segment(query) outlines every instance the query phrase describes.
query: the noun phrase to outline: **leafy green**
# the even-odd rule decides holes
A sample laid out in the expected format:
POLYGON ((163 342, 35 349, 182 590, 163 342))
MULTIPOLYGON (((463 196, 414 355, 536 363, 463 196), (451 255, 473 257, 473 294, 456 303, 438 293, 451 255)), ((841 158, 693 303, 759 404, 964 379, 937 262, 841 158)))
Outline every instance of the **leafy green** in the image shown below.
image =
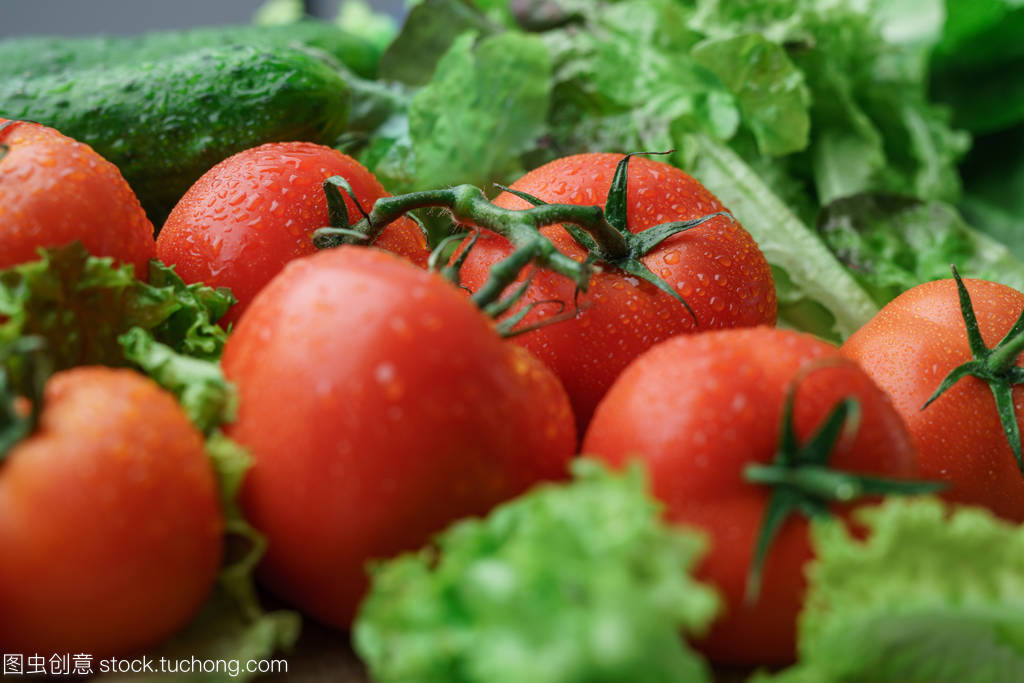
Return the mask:
POLYGON ((521 169, 516 161, 519 153, 533 145, 542 130, 548 107, 551 65, 547 52, 539 38, 514 34, 506 34, 482 39, 474 47, 475 35, 471 33, 460 36, 440 61, 433 80, 413 98, 409 114, 409 129, 416 161, 417 176, 432 187, 463 182, 486 186, 521 169))
POLYGON ((784 155, 805 149, 809 143, 810 119, 808 110, 809 96, 802 74, 789 59, 783 47, 758 34, 745 34, 737 37, 704 41, 694 47, 691 53, 698 62, 712 71, 736 96, 743 119, 750 128, 762 154, 772 156, 784 155))
POLYGON ((706 544, 696 534, 666 526, 657 520, 657 507, 647 495, 645 479, 637 467, 622 475, 612 475, 593 461, 576 461, 574 484, 544 486, 494 510, 486 519, 461 521, 436 538, 436 546, 395 559, 373 568, 373 585, 354 627, 354 643, 376 681, 461 682, 676 681, 707 681, 708 667, 689 650, 679 633, 703 631, 719 608, 716 594, 687 575, 706 544))
POLYGON ((110 258, 91 257, 79 242, 65 247, 42 250, 40 260, 17 265, 0 272, 0 347, 22 336, 36 335, 45 338, 55 370, 86 364, 121 366, 129 364, 117 338, 135 326, 151 333, 157 341, 177 352, 203 359, 218 358, 226 338, 226 332, 215 323, 235 300, 228 290, 210 288, 200 284, 187 285, 168 267, 155 261, 151 262, 148 284, 134 278, 131 266, 115 266, 110 258))
POLYGON ((781 0, 729 2, 700 1, 694 23, 710 34, 724 37, 755 31, 783 45, 802 74, 812 97, 812 133, 801 167, 790 168, 814 184, 819 206, 845 195, 872 189, 912 194, 927 199, 955 200, 959 191, 955 163, 968 144, 965 136, 950 129, 947 112, 927 101, 926 63, 920 47, 887 42, 874 10, 874 3, 839 2, 821 3, 814 0, 781 0))
POLYGON ((135 364, 164 388, 174 393, 185 412, 200 431, 208 433, 218 426, 234 419, 236 408, 236 393, 224 377, 219 365, 214 362, 177 353, 170 347, 155 340, 152 335, 137 327, 133 327, 119 338, 124 350, 125 358, 135 364))
POLYGON ((335 23, 341 28, 351 34, 360 36, 381 52, 392 42, 397 33, 397 27, 394 18, 387 14, 375 12, 371 6, 364 0, 343 0, 340 7, 335 23))
POLYGON ((457 37, 466 32, 475 32, 481 36, 495 32, 496 28, 479 12, 462 0, 426 0, 411 8, 399 34, 385 50, 380 60, 379 71, 382 79, 415 86, 426 85, 432 77, 440 59, 453 45, 457 37))
POLYGON ((780 322, 829 338, 846 337, 866 322, 878 311, 878 306, 845 268, 836 260, 822 241, 769 190, 758 175, 729 148, 708 138, 698 138, 700 146, 696 164, 692 171, 734 214, 751 234, 772 266, 779 300, 780 322))
POLYGON ((1020 290, 1024 288, 1024 264, 1002 244, 968 226, 954 208, 941 202, 924 202, 912 198, 880 194, 861 194, 837 200, 824 209, 819 220, 819 229, 829 246, 850 269, 860 284, 870 293, 877 304, 883 305, 902 292, 922 282, 950 277, 950 264, 955 264, 965 276, 997 281, 1020 290))
MULTIPOLYGON (((198 615, 185 628, 156 650, 146 653, 150 658, 224 660, 228 665, 239 664, 242 668, 247 661, 268 658, 276 652, 289 649, 298 638, 302 620, 297 613, 284 610, 264 612, 254 588, 253 571, 265 547, 265 539, 245 521, 237 502, 237 495, 243 476, 249 465, 249 457, 245 450, 219 433, 215 433, 207 440, 207 451, 218 474, 229 542, 228 555, 213 593, 198 615)), ((240 668, 236 676, 230 672, 177 674, 179 680, 195 683, 215 683, 250 680, 257 675, 240 668)), ((109 679, 120 681, 147 681, 167 677, 158 673, 129 675, 112 675, 109 679)))
POLYGON ((414 91, 399 82, 388 85, 357 83, 354 89, 354 114, 359 126, 370 135, 356 135, 341 148, 358 151, 360 160, 394 193, 462 183, 488 187, 495 181, 507 182, 523 168, 520 155, 533 146, 542 132, 549 101, 551 61, 538 38, 514 33, 486 36, 495 30, 489 21, 462 0, 429 0, 413 9, 399 36, 386 51, 381 68, 388 76, 410 84, 426 83, 414 91), (428 55, 443 53, 439 62, 432 61, 428 55))
POLYGON ((861 509, 856 515, 869 531, 866 541, 854 535, 840 522, 815 522, 813 533, 816 557, 809 570, 810 585, 799 627, 799 664, 776 677, 757 680, 827 683, 870 681, 877 683, 983 683, 1024 679, 1024 528, 999 520, 980 508, 951 508, 934 499, 902 500, 892 499, 877 507, 861 509))
POLYGON ((740 117, 735 97, 712 71, 689 56, 688 51, 700 38, 685 28, 685 11, 673 0, 630 0, 606 5, 579 6, 579 12, 585 13, 586 31, 573 24, 542 35, 555 63, 555 83, 550 124, 554 154, 588 151, 618 151, 665 150, 674 147, 673 126, 681 125, 719 137, 729 137, 736 131, 740 117))

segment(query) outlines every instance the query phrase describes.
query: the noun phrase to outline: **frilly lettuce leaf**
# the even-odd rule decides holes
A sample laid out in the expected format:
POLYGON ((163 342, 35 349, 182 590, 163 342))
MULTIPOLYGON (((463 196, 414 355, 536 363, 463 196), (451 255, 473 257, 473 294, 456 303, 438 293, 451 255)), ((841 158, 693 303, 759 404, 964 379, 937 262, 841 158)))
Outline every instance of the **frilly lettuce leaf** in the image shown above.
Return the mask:
POLYGON ((853 193, 875 190, 912 194, 927 199, 955 200, 960 190, 954 163, 967 149, 968 137, 950 128, 948 111, 928 101, 927 42, 914 42, 904 35, 892 35, 884 21, 893 19, 891 3, 845 0, 822 2, 815 0, 699 0, 690 26, 718 39, 755 32, 784 47, 803 76, 811 95, 811 135, 801 175, 813 181, 819 204, 853 193))
POLYGON ((377 681, 536 683, 580 681, 708 681, 709 667, 687 647, 680 634, 703 631, 720 606, 715 593, 687 575, 706 545, 698 534, 669 527, 658 520, 656 504, 648 497, 645 479, 638 468, 621 475, 609 473, 593 461, 576 461, 574 484, 546 485, 496 509, 485 519, 459 522, 435 539, 435 546, 374 566, 372 587, 354 627, 354 645, 377 681))
POLYGON ((955 264, 964 276, 997 281, 1020 290, 1024 288, 1024 265, 1002 244, 968 226, 953 206, 939 202, 926 202, 901 196, 878 194, 861 194, 837 200, 824 209, 819 220, 819 229, 829 246, 879 305, 883 305, 902 292, 922 282, 950 277, 950 264, 955 264))
POLYGON ((138 327, 134 327, 119 338, 124 350, 125 358, 133 363, 163 387, 175 395, 185 412, 200 431, 207 434, 218 426, 234 419, 237 401, 235 392, 223 375, 218 363, 177 353, 169 346, 156 341, 151 334, 138 327))
POLYGON ((1024 679, 1024 528, 998 519, 980 508, 950 507, 935 499, 894 499, 856 513, 869 532, 865 541, 855 537, 841 522, 817 522, 812 533, 816 556, 809 570, 810 587, 799 623, 799 664, 776 677, 760 676, 759 681, 834 683, 869 681, 876 683, 984 683, 1024 679))
POLYGON ((740 111, 735 96, 712 70, 688 54, 701 37, 686 27, 687 12, 681 4, 670 0, 626 0, 616 3, 562 3, 577 19, 568 25, 541 34, 552 55, 555 68, 548 157, 590 151, 600 152, 659 151, 675 148, 674 131, 678 128, 701 131, 720 139, 732 137, 740 126, 740 111))
POLYGON ((38 335, 45 339, 56 370, 89 363, 117 366, 129 364, 117 337, 135 326, 150 332, 156 340, 177 352, 203 359, 218 359, 227 333, 215 323, 235 300, 228 290, 211 288, 200 284, 187 285, 168 267, 155 261, 151 263, 148 283, 135 279, 131 265, 115 266, 110 258, 91 257, 79 242, 65 247, 42 250, 40 260, 25 263, 0 271, 0 346, 21 336, 38 335))

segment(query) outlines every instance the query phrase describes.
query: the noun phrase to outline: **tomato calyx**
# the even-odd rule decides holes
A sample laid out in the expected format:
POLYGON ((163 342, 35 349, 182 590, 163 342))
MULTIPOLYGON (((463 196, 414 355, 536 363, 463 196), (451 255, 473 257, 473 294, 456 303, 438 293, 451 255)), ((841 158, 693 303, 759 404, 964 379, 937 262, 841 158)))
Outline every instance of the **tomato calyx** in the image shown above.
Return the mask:
POLYGON ((1024 370, 1015 363, 1024 348, 1024 311, 1000 342, 991 348, 987 347, 981 335, 980 330, 969 294, 955 266, 951 267, 956 286, 972 359, 951 370, 920 410, 925 409, 958 381, 968 375, 979 378, 987 384, 992 392, 1003 429, 1020 471, 1024 475, 1024 460, 1020 433, 1012 393, 1013 386, 1024 383, 1024 370))
MULTIPOLYGON (((670 237, 698 226, 720 215, 735 220, 728 211, 720 211, 686 221, 674 221, 660 224, 638 233, 631 232, 628 228, 628 165, 631 158, 638 155, 660 155, 671 154, 674 150, 664 152, 639 152, 627 154, 617 165, 606 201, 604 212, 605 221, 594 226, 594 230, 586 230, 567 222, 562 226, 580 247, 586 250, 590 258, 608 263, 655 286, 681 303, 697 325, 697 317, 687 301, 670 285, 652 271, 640 259, 670 237)), ((511 193, 535 206, 546 205, 544 201, 527 193, 498 185, 503 191, 511 193)))
POLYGON ((340 190, 346 192, 365 219, 368 215, 361 205, 353 190, 347 180, 339 175, 335 175, 327 178, 322 184, 328 208, 328 226, 318 229, 315 234, 329 235, 337 238, 344 237, 363 243, 369 239, 366 234, 350 229, 350 222, 348 210, 340 190))
POLYGON ((832 503, 849 503, 865 497, 892 494, 908 495, 930 493, 943 489, 945 483, 888 478, 830 469, 829 460, 839 441, 854 438, 859 426, 859 403, 855 397, 846 397, 835 406, 810 438, 802 446, 796 439, 793 412, 797 384, 805 372, 788 386, 782 410, 779 442, 774 460, 770 464, 753 463, 746 466, 743 475, 747 482, 771 487, 772 493, 761 523, 747 580, 745 598, 748 603, 755 603, 759 597, 763 567, 772 543, 791 514, 800 513, 809 519, 830 517, 832 503))
POLYGON ((39 336, 26 336, 17 339, 0 352, 0 464, 6 458, 14 446, 34 431, 42 409, 44 386, 52 372, 52 366, 45 352, 47 344, 44 338, 39 336), (24 409, 23 399, 28 401, 28 410, 24 409))

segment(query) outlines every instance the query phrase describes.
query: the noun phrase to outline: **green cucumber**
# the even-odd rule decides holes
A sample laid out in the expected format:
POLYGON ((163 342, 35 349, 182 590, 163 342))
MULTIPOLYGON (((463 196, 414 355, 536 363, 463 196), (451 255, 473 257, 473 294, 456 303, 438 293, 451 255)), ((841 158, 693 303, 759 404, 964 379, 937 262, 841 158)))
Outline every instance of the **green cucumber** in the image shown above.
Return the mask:
POLYGON ((241 45, 261 47, 311 47, 326 53, 357 75, 370 78, 375 77, 381 50, 363 38, 345 31, 330 23, 313 20, 305 20, 289 25, 204 27, 182 31, 163 31, 128 37, 100 36, 75 38, 58 36, 31 36, 0 40, 0 81, 15 77, 30 77, 104 66, 108 67, 159 60, 199 49, 241 45))
POLYGON ((299 140, 332 144, 345 129, 349 107, 349 89, 343 76, 316 57, 297 49, 236 46, 201 50, 158 61, 76 71, 32 78, 0 79, 0 117, 37 121, 93 147, 97 152, 118 166, 157 228, 175 203, 204 172, 230 155, 266 142, 299 140))

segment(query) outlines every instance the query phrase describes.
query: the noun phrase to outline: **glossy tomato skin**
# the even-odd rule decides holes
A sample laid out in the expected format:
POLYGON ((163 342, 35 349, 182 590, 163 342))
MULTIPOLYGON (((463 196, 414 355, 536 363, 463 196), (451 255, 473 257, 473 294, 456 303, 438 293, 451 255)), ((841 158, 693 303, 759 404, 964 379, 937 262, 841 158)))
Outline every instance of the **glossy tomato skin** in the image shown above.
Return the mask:
POLYGON ((562 478, 577 441, 568 402, 558 380, 528 353, 499 339, 489 322, 461 292, 439 278, 383 251, 343 246, 292 262, 255 300, 226 344, 223 360, 225 373, 238 387, 241 407, 229 434, 251 450, 254 462, 243 487, 242 501, 248 518, 270 541, 259 575, 266 586, 318 620, 347 628, 367 585, 366 561, 421 547, 431 536, 456 519, 481 513, 541 480, 562 478))
MULTIPOLYGON (((753 239, 739 224, 721 216, 687 232, 669 238, 641 260, 684 297, 696 315, 698 324, 678 301, 648 283, 610 267, 592 277, 589 293, 580 297, 581 308, 576 317, 515 338, 548 365, 562 381, 571 399, 580 431, 584 429, 600 399, 629 362, 656 343, 677 334, 723 328, 775 324, 776 296, 770 268, 753 239)), ((628 228, 635 233, 665 222, 692 219, 723 210, 722 204, 695 179, 673 166, 639 156, 630 160, 628 187, 628 228)), ((621 154, 583 154, 559 159, 528 173, 511 186, 550 203, 603 206, 621 154)), ((506 239, 485 232, 472 251, 462 271, 464 282, 473 291, 485 283, 490 266, 511 252, 506 239)), ((573 306, 575 285, 555 273, 538 272, 525 298, 528 302, 559 300, 573 306)), ((584 253, 560 224, 541 230, 562 252, 582 261, 584 253)), ((494 202, 503 208, 526 209, 528 203, 506 192, 494 202)), ((538 316, 558 312, 553 305, 538 307, 538 316)))
MULTIPOLYGON (((321 183, 335 174, 346 179, 365 210, 369 211, 377 199, 389 195, 371 173, 351 157, 326 146, 305 142, 267 143, 231 156, 203 175, 188 191, 172 211, 157 238, 158 258, 175 266, 176 272, 187 282, 229 287, 239 301, 223 319, 223 325, 236 321, 252 299, 290 260, 313 253, 312 232, 329 224, 327 202, 321 183)), ((399 254, 424 267, 429 254, 422 232, 412 221, 403 217, 386 227, 375 246, 399 254)), ((351 222, 362 216, 352 199, 342 192, 351 222)))
MULTIPOLYGON (((921 284, 895 298, 844 343, 842 352, 862 365, 875 382, 889 394, 912 434, 919 454, 919 468, 924 477, 950 482, 944 496, 951 501, 985 506, 1001 517, 1024 523, 1024 481, 1003 432, 990 388, 981 380, 971 376, 961 379, 926 409, 921 408, 951 370, 972 358, 954 280, 944 280, 921 284)), ((1006 286, 985 280, 963 280, 970 294, 983 339, 989 347, 996 346, 1024 310, 1024 294, 1006 286)), ((1012 389, 1019 428, 1024 432, 1024 386, 1012 389)))
POLYGON ((792 516, 782 528, 766 560, 760 597, 753 606, 744 602, 745 585, 761 521, 771 494, 769 488, 745 482, 742 471, 750 463, 767 463, 774 460, 785 390, 807 364, 822 363, 822 367, 807 374, 799 383, 794 408, 795 433, 803 444, 838 402, 849 395, 857 398, 862 413, 855 439, 840 441, 829 461, 835 469, 907 478, 916 476, 914 453, 909 434, 883 392, 852 362, 841 358, 836 348, 809 335, 761 327, 675 337, 650 349, 623 372, 598 408, 584 440, 583 450, 618 466, 637 457, 648 467, 655 496, 665 503, 668 520, 707 531, 712 545, 697 574, 720 589, 727 609, 700 646, 714 662, 744 666, 782 664, 794 658, 795 625, 805 587, 804 567, 811 555, 805 519, 792 516))
POLYGON ((53 376, 47 384, 40 424, 35 434, 16 445, 0 468, 0 640, 0 650, 10 653, 91 653, 98 656, 128 654, 164 641, 196 614, 213 586, 221 559, 223 522, 216 483, 201 438, 173 397, 150 380, 130 370, 82 366, 53 376))
POLYGON ((77 240, 93 255, 111 257, 118 262, 133 265, 137 277, 148 278, 148 261, 156 256, 153 228, 135 195, 116 166, 99 155, 90 147, 39 124, 0 118, 0 239, 0 269, 38 259, 38 248, 66 245, 77 240))

